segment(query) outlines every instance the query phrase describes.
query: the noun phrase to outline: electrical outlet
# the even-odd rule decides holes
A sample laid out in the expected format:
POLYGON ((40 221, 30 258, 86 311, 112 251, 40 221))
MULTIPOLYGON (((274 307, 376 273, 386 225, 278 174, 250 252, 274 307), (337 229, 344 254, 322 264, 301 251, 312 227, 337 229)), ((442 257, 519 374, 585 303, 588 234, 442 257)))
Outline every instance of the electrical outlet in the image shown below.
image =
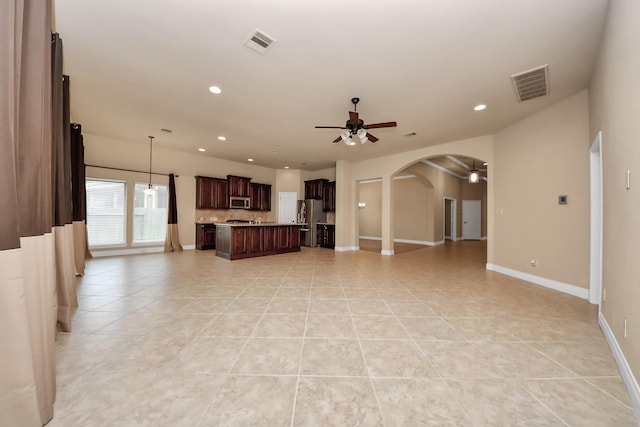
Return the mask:
POLYGON ((626 340, 627 336, 627 320, 628 319, 624 318, 624 337, 626 340))

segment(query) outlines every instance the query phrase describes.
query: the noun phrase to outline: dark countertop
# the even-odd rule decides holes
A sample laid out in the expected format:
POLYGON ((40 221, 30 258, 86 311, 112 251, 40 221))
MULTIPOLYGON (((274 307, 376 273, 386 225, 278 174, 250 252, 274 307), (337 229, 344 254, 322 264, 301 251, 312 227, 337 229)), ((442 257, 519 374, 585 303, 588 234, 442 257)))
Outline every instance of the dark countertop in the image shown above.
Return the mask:
POLYGON ((225 226, 230 227, 264 227, 287 226, 302 226, 306 224, 298 223, 279 223, 271 222, 253 223, 242 222, 234 223, 229 223, 223 222, 225 223, 215 223, 216 226, 223 227, 225 226))

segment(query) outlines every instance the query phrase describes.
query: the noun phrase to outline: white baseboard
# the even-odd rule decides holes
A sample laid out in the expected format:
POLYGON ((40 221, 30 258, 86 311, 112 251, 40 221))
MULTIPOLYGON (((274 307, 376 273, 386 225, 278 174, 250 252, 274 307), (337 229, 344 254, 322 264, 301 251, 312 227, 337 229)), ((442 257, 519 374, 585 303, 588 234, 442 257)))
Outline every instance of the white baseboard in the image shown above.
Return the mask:
POLYGON ((588 299, 589 290, 575 285, 565 283, 519 271, 493 264, 487 263, 486 265, 486 269, 520 279, 545 287, 549 288, 568 294, 579 297, 584 299, 588 299))
POLYGON ((428 241, 422 241, 406 239, 394 239, 394 243, 406 243, 419 245, 430 246, 436 246, 444 244, 444 240, 434 242, 428 241))
POLYGON ((629 394, 629 396, 635 411, 636 417, 640 416, 640 388, 626 359, 619 345, 602 312, 599 312, 598 321, 613 355, 629 394))
POLYGON ((195 244, 191 244, 193 245, 183 245, 183 250, 195 250, 196 247, 195 244))
POLYGON ((130 255, 152 253, 157 253, 164 252, 164 244, 163 246, 151 247, 145 247, 129 249, 100 250, 91 250, 91 254, 93 258, 105 257, 126 255, 130 255))
MULTIPOLYGON (((428 241, 422 241, 407 239, 394 239, 394 243, 405 243, 421 245, 428 246, 436 246, 444 244, 444 240, 434 242, 428 241)), ((382 239, 381 237, 367 236, 359 236, 359 239, 368 240, 381 241, 382 239)))
POLYGON ((339 247, 337 246, 333 249, 337 252, 357 251, 360 249, 359 246, 351 246, 339 247))
POLYGON ((394 254, 394 250, 381 250, 381 255, 389 256, 393 256, 394 254))

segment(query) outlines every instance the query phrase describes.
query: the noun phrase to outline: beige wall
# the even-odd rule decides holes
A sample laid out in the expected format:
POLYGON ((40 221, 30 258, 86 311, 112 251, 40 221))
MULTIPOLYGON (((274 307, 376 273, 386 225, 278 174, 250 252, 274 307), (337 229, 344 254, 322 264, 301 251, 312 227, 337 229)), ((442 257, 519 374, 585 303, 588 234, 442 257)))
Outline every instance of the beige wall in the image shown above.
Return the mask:
POLYGON ((638 49, 640 4, 637 0, 611 0, 609 6, 602 46, 592 80, 590 90, 591 129, 588 140, 584 141, 585 146, 594 139, 598 131, 602 130, 603 194, 604 201, 603 222, 603 260, 602 285, 607 297, 602 302, 602 312, 635 376, 636 381, 640 381, 640 315, 638 310, 640 266, 638 255, 640 251, 640 194, 640 85, 636 82, 640 72, 640 49, 638 49), (631 189, 626 189, 626 170, 631 170, 631 189), (624 336, 624 319, 627 319, 627 337, 624 336))
POLYGON ((428 187, 416 177, 410 178, 394 179, 394 240, 409 240, 417 242, 433 242, 433 222, 434 200, 434 191, 433 186, 428 187))
POLYGON ((371 181, 369 182, 361 182, 358 187, 359 193, 358 202, 362 202, 366 204, 365 208, 358 209, 359 231, 360 236, 381 238, 381 231, 382 191, 381 181, 371 181))
POLYGON ((496 133, 493 168, 495 202, 494 264, 501 266, 584 288, 589 286, 589 156, 587 147, 589 120, 587 91, 583 91, 539 113, 496 133), (558 195, 568 195, 568 205, 558 205, 558 195), (533 267, 530 262, 537 259, 537 266, 533 267))

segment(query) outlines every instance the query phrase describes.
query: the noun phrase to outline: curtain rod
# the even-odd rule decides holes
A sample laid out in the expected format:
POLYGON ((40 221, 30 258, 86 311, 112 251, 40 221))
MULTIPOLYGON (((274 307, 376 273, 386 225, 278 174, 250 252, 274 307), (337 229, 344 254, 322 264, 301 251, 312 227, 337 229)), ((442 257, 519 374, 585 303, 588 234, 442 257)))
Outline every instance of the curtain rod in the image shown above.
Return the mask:
MULTIPOLYGON (((147 174, 149 173, 148 171, 144 171, 129 169, 110 167, 105 166, 93 165, 86 164, 85 166, 90 167, 106 169, 114 170, 131 172, 147 174)), ((168 176, 171 174, 163 173, 151 172, 154 175, 168 176)), ((174 175, 175 178, 179 177, 179 175, 174 175)))

